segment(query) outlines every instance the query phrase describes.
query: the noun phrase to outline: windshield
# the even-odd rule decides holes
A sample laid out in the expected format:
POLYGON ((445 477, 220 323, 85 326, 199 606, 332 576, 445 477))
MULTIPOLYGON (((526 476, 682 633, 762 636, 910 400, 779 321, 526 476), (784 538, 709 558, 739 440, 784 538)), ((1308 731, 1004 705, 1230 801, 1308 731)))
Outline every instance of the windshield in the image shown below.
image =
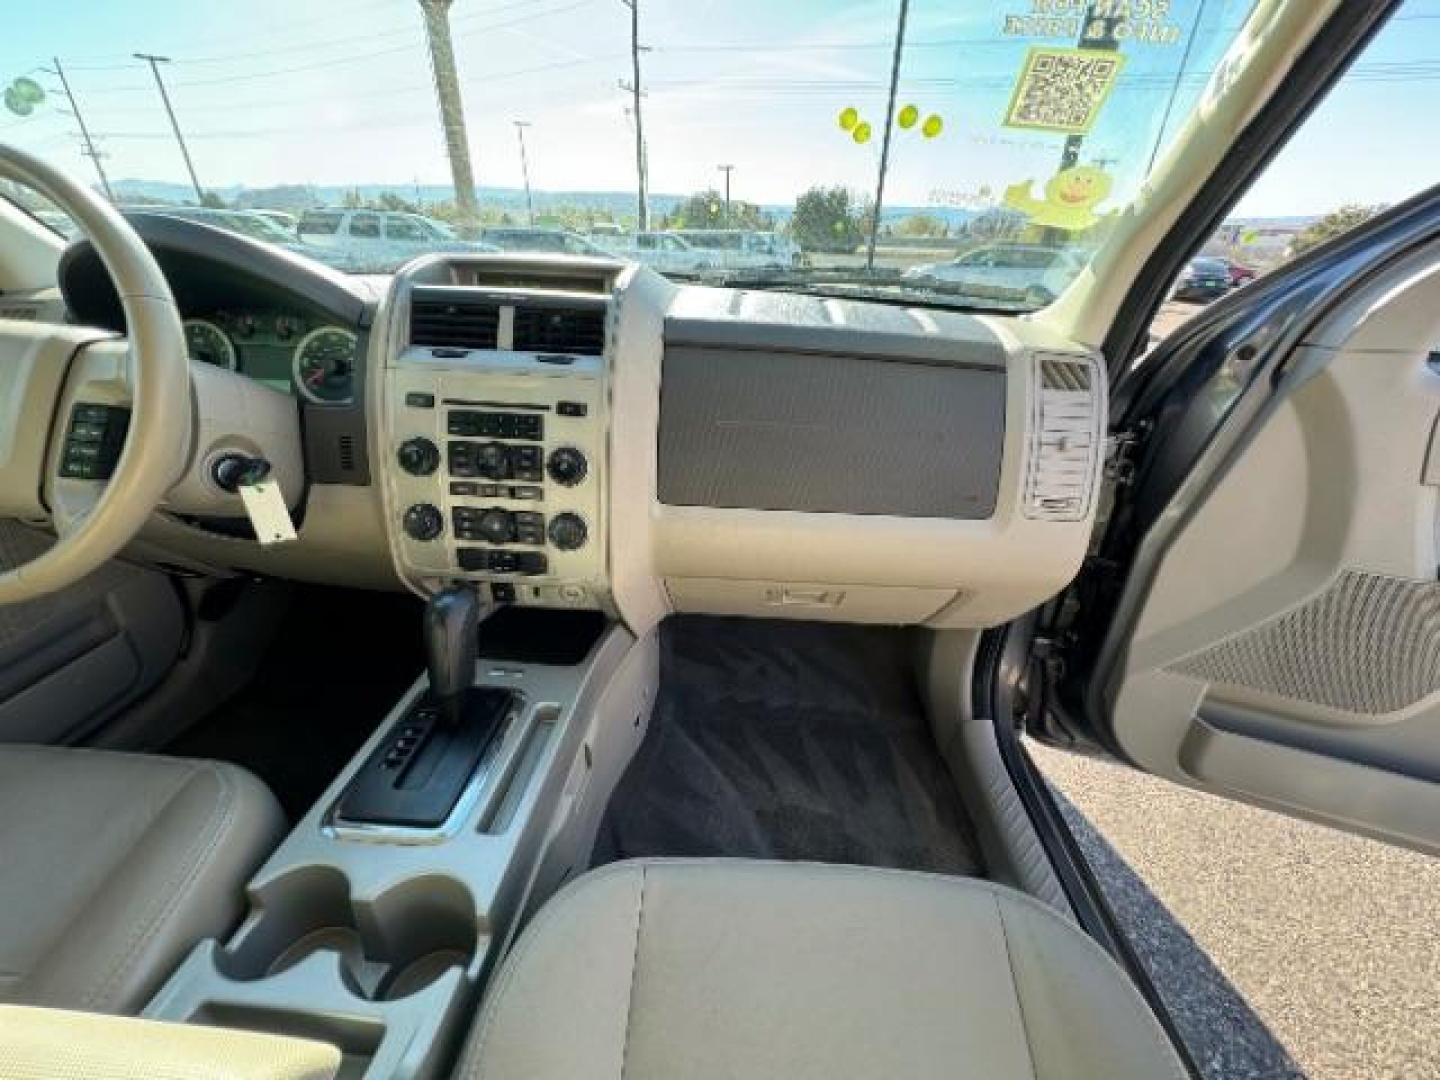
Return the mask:
POLYGON ((843 291, 959 307, 1022 310, 1048 303, 1085 265, 1188 115, 1248 15, 1254 0, 812 0, 697 5, 670 0, 470 0, 454 4, 409 0, 273 0, 226 6, 167 0, 54 0, 9 23, 0 51, 0 81, 8 83, 0 135, 90 180, 127 209, 208 208, 200 219, 352 272, 389 272, 426 251, 531 251, 633 258, 673 278, 814 291, 843 291), (259 215, 257 209, 291 214, 293 229, 259 215))

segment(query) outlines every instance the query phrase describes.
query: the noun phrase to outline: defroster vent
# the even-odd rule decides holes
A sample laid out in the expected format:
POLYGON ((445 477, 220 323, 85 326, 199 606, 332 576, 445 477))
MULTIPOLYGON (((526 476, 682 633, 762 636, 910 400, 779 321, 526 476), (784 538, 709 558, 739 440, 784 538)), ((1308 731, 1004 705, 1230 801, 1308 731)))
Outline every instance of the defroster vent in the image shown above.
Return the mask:
POLYGON ((498 343, 499 307, 493 302, 466 300, 437 299, 414 297, 411 306, 410 341, 413 345, 484 350, 494 350, 498 343))
POLYGON ((518 307, 515 312, 514 335, 514 349, 518 351, 596 356, 602 355, 605 341, 605 308, 518 307))

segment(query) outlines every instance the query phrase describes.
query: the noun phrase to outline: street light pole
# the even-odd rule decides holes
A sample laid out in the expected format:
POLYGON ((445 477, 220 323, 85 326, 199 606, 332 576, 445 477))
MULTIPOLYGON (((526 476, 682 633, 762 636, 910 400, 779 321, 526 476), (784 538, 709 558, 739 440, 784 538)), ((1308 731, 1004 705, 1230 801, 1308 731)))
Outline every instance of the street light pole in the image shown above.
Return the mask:
POLYGON ((724 203, 724 222, 727 229, 731 227, 731 174, 735 167, 733 164, 721 164, 716 167, 725 174, 724 203))
POLYGON ((514 120, 513 123, 517 132, 526 198, 528 219, 528 224, 532 229, 535 225, 535 219, 524 134, 525 129, 531 126, 530 121, 514 120))
POLYGON ((900 8, 898 17, 886 116, 876 193, 873 209, 866 264, 867 271, 873 271, 876 246, 880 224, 889 154, 894 118, 899 73, 901 64, 909 5, 909 0, 900 0, 900 8))
POLYGON ((149 64, 180 149, 199 203, 204 204, 204 192, 199 181, 159 69, 159 64, 171 62, 169 57, 137 52, 132 55, 149 64))

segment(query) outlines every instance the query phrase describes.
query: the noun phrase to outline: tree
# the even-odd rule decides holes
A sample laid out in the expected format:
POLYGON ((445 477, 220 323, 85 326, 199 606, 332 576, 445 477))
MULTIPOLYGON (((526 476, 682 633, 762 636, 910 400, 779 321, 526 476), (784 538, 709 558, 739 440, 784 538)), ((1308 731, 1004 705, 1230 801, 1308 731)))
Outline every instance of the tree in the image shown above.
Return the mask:
POLYGON ((712 188, 689 197, 661 219, 661 227, 665 229, 730 229, 765 230, 773 227, 773 222, 756 204, 732 199, 728 221, 723 194, 712 188))
POLYGON ((1026 217, 1012 210, 1000 208, 993 208, 983 212, 965 224, 965 233, 973 239, 989 242, 1000 241, 1017 237, 1025 227, 1026 217))
POLYGON ((1346 204, 1317 220, 1300 232, 1289 245, 1289 254, 1293 257, 1353 229, 1384 209, 1383 205, 1346 204))
POLYGON ((940 218, 931 214, 920 213, 907 216, 894 225, 893 234, 898 237, 923 239, 928 238, 945 238, 948 234, 948 225, 940 218))
POLYGON ((863 218, 863 208, 857 204, 851 192, 846 187, 812 187, 798 197, 791 221, 791 235, 804 251, 827 253, 852 253, 865 236, 868 223, 863 218))

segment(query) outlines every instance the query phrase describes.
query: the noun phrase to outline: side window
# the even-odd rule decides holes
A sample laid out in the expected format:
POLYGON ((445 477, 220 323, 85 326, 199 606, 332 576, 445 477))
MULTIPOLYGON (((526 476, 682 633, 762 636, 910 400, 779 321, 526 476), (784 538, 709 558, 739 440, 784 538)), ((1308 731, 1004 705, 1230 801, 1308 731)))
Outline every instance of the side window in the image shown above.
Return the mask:
POLYGON ((316 235, 334 235, 338 230, 343 216, 338 213, 313 212, 304 213, 298 226, 298 232, 299 236, 316 235))
POLYGON ((1438 14, 1431 0, 1406 0, 1252 184, 1236 205, 1183 268, 1150 328, 1151 344, 1162 340, 1211 304, 1284 267, 1305 252, 1360 225, 1379 212, 1413 195, 1440 174, 1440 145, 1425 133, 1425 120, 1411 119, 1414 105, 1426 92, 1410 73, 1433 62, 1434 39, 1429 31, 1438 14))
POLYGON ((380 234, 380 220, 379 215, 372 213, 357 213, 352 216, 350 223, 349 232, 352 237, 359 238, 378 238, 380 234))
POLYGON ((416 241, 422 241, 429 238, 421 228, 419 223, 403 215, 397 214, 386 215, 384 221, 386 237, 393 240, 416 241))

